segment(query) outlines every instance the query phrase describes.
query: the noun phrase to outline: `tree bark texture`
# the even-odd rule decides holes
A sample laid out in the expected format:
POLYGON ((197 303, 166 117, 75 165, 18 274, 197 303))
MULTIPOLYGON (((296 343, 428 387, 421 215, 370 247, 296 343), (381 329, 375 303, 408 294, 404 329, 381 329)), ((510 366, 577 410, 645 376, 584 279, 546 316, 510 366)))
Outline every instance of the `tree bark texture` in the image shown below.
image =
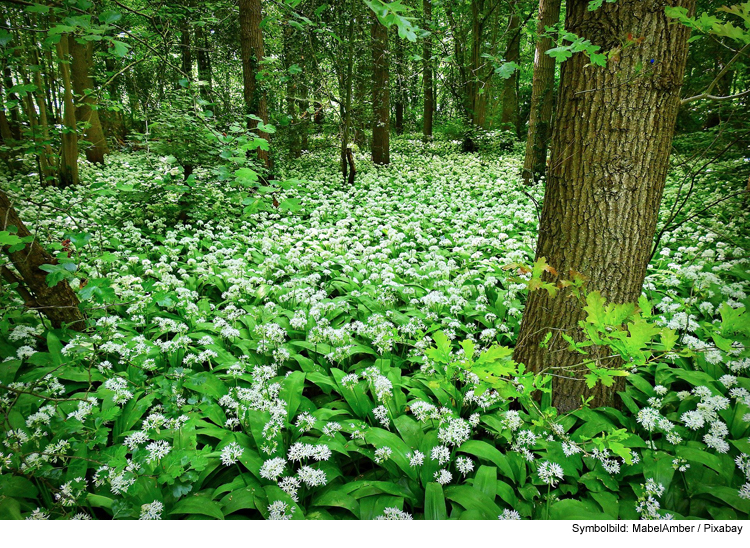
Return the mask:
POLYGON ((94 83, 91 74, 93 67, 93 42, 80 44, 74 39, 70 39, 69 44, 71 56, 71 71, 73 88, 78 104, 76 108, 76 121, 85 123, 85 137, 91 144, 85 151, 86 157, 90 162, 104 165, 104 157, 109 151, 107 143, 100 120, 97 108, 97 100, 94 91, 94 83))
MULTIPOLYGON (((22 249, 11 253, 8 246, 3 247, 4 251, 20 275, 20 280, 8 267, 2 266, 2 276, 6 283, 20 282, 19 291, 29 308, 38 310, 48 318, 54 328, 61 328, 65 323, 72 329, 80 331, 85 329, 85 318, 79 307, 79 300, 67 281, 62 281, 52 288, 48 287, 46 279, 47 273, 38 267, 45 264, 57 264, 57 260, 50 254, 34 239, 32 243, 27 245, 22 249)), ((12 226, 17 228, 15 235, 21 238, 29 237, 31 233, 20 219, 6 194, 0 189, 0 232, 12 226)))
POLYGON ((529 185, 536 181, 545 173, 548 144, 551 128, 553 112, 553 98, 555 67, 555 59, 545 53, 554 46, 551 38, 541 36, 547 26, 551 26, 559 21, 562 0, 540 0, 539 13, 537 24, 537 41, 534 61, 531 102, 529 124, 523 170, 522 175, 524 182, 529 185))
POLYGON ((375 164, 388 165, 390 160, 389 149, 390 114, 389 91, 388 29, 379 22, 377 18, 373 15, 371 30, 373 61, 372 95, 373 99, 373 126, 372 159, 375 164))
MULTIPOLYGON (((559 103, 552 140, 552 154, 535 257, 544 257, 558 274, 544 274, 551 283, 570 278, 572 270, 588 277, 587 291, 599 291, 607 301, 616 303, 635 302, 639 297, 646 272, 664 186, 686 60, 689 29, 666 18, 662 0, 619 0, 589 13, 587 0, 575 0, 567 2, 566 28, 609 51, 617 49, 629 35, 637 39, 610 60, 606 68, 592 66, 583 54, 577 53, 562 65, 559 103)), ((580 338, 578 322, 586 317, 578 301, 564 288, 553 298, 544 290, 531 291, 526 305, 514 359, 535 371, 546 371, 564 378, 553 378, 553 403, 561 413, 579 407, 582 396, 593 396, 592 406, 613 405, 618 385, 609 389, 599 385, 588 391, 579 374, 572 378, 566 375, 583 361, 581 355, 567 350, 568 345, 560 336, 561 331, 580 338), (538 345, 548 332, 554 333, 545 350, 538 345)), ((693 12, 696 0, 678 0, 676 4, 693 12)), ((605 351, 599 348, 584 358, 601 358, 605 351)), ((617 359, 603 359, 603 366, 619 366, 617 359)))
POLYGON ((62 34, 56 47, 58 55, 60 72, 64 90, 63 99, 64 110, 63 115, 62 151, 59 163, 58 176, 60 186, 65 187, 78 184, 79 180, 78 169, 78 147, 77 124, 73 94, 69 55, 69 40, 68 35, 62 34))
MULTIPOLYGON (((427 137, 432 136, 433 130, 434 97, 433 90, 432 57, 432 36, 428 35, 423 41, 423 49, 422 53, 423 63, 424 110, 423 111, 423 135, 427 137)), ((431 0, 423 0, 423 11, 426 28, 431 25, 432 19, 432 7, 431 0)))
MULTIPOLYGON (((505 129, 513 131, 518 136, 520 124, 518 94, 518 71, 514 71, 512 75, 504 81, 502 100, 502 104, 501 123, 505 129)), ((520 56, 520 49, 521 35, 520 31, 521 19, 518 13, 518 6, 516 2, 511 2, 511 8, 512 12, 509 21, 507 33, 508 37, 508 41, 505 54, 505 61, 518 63, 520 56)))
POLYGON ((404 55, 404 47, 403 42, 398 35, 397 29, 394 25, 394 35, 396 54, 396 87, 395 110, 395 130, 400 136, 403 132, 405 98, 404 55))
MULTIPOLYGON (((243 71, 243 96, 247 112, 260 118, 264 124, 268 123, 268 110, 266 93, 263 87, 262 79, 257 78, 261 75, 261 63, 264 57, 264 49, 262 32, 260 26, 262 19, 261 0, 239 0, 240 35, 241 52, 243 71)), ((258 156, 267 169, 271 169, 271 161, 269 152, 258 148, 258 156)), ((248 128, 255 130, 258 122, 249 119, 248 128)), ((259 137, 269 140, 269 134, 261 131, 256 131, 259 137)))
POLYGON ((205 101, 212 102, 213 93, 212 86, 212 74, 209 45, 206 34, 202 26, 196 26, 195 31, 196 52, 198 75, 199 80, 206 83, 200 86, 200 92, 201 96, 205 101))

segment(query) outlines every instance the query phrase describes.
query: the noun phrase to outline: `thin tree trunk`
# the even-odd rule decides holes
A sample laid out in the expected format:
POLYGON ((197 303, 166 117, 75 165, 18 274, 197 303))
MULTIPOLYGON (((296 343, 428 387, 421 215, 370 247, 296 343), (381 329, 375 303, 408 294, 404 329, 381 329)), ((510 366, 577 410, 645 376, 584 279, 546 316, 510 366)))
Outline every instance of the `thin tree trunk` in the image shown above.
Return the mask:
MULTIPOLYGON (((343 82, 345 86, 345 97, 342 115, 343 120, 342 137, 340 153, 340 159, 343 178, 343 182, 347 182, 348 166, 347 150, 351 155, 351 150, 349 147, 349 140, 351 124, 351 104, 353 80, 354 48, 354 28, 355 24, 353 18, 349 21, 348 36, 348 51, 346 73, 345 78, 343 82)), ((349 182, 353 182, 353 177, 351 177, 349 182)), ((316 124, 317 122, 317 111, 316 113, 316 124)))
MULTIPOLYGON (((61 328, 65 323, 72 329, 79 331, 85 330, 85 319, 79 308, 79 300, 67 282, 63 281, 52 288, 48 287, 46 279, 47 273, 39 268, 42 264, 57 264, 57 260, 51 255, 34 239, 32 243, 26 245, 23 249, 9 252, 9 245, 2 248, 20 275, 20 280, 8 267, 2 266, 2 277, 5 283, 19 283, 19 293, 24 299, 27 307, 38 310, 48 317, 54 328, 61 328)), ((23 239, 32 235, 20 219, 6 194, 0 189, 0 232, 12 226, 17 228, 15 235, 23 239)))
POLYGON ((63 99, 64 105, 62 141, 62 151, 58 171, 59 185, 63 187, 78 184, 79 180, 78 171, 78 142, 75 111, 70 70, 69 58, 68 35, 63 33, 57 45, 60 72, 64 88, 64 95, 63 99))
MULTIPOLYGON (((520 128, 519 106, 518 99, 518 71, 514 71, 512 75, 504 81, 502 101, 502 107, 501 122, 504 128, 513 131, 517 136, 520 128)), ((521 35, 520 31, 521 19, 518 13, 518 6, 515 1, 511 3, 512 14, 510 18, 507 32, 509 39, 506 49, 505 61, 518 63, 520 56, 520 47, 521 35)))
POLYGON ((555 59, 544 53, 553 47, 552 38, 542 37, 546 27, 551 26, 559 21, 562 0, 540 0, 539 13, 537 24, 537 34, 538 38, 536 46, 533 72, 531 106, 524 164, 522 175, 524 182, 529 185, 538 180, 545 173, 548 142, 551 128, 553 111, 553 98, 555 67, 555 59))
POLYGON ((290 73, 289 69, 299 57, 298 53, 293 43, 294 40, 292 27, 287 22, 283 26, 283 53, 284 67, 286 71, 286 108, 289 119, 289 146, 291 155, 295 158, 301 157, 301 142, 300 135, 298 131, 299 119, 297 115, 296 80, 296 75, 290 73))
MULTIPOLYGON (((688 28, 666 18, 661 0, 621 0, 588 12, 588 0, 572 0, 567 3, 566 29, 601 46, 604 51, 615 49, 628 32, 642 40, 621 51, 618 62, 611 61, 606 68, 590 65, 586 56, 579 52, 563 63, 558 110, 552 138, 552 153, 536 253, 537 258, 544 257, 557 273, 544 275, 552 284, 579 272, 588 278, 587 291, 599 291, 609 303, 637 302, 648 264, 664 186, 687 54, 688 28)), ((553 403, 561 413, 581 406, 582 397, 592 397, 592 406, 614 405, 616 391, 622 389, 622 383, 609 387, 598 385, 588 391, 581 376, 588 368, 577 366, 583 361, 580 354, 569 351, 561 332, 580 339, 579 323, 586 315, 568 288, 560 290, 554 298, 544 290, 530 291, 513 359, 534 371, 547 371, 565 378, 553 378, 553 403), (538 346, 548 332, 554 333, 545 350, 538 346)), ((619 367, 619 358, 605 358, 605 349, 591 349, 586 359, 600 359, 603 367, 619 367)), ((693 13, 696 0, 678 0, 676 4, 693 13)))
MULTIPOLYGON (((432 57, 432 36, 430 33, 423 41, 423 49, 422 53, 423 61, 423 77, 424 99, 423 122, 423 133, 425 137, 431 137, 433 132, 434 93, 433 92, 432 57)), ((431 0, 423 0, 423 9, 426 28, 432 24, 432 7, 431 0)))
POLYGON ((396 27, 394 26, 395 39, 396 43, 395 47, 396 51, 396 89, 395 112, 395 129, 397 134, 401 135, 403 131, 404 108, 405 102, 404 77, 404 47, 403 42, 398 36, 396 27))
POLYGON ((190 31, 188 17, 186 16, 183 20, 181 25, 180 32, 181 64, 181 70, 186 75, 189 80, 192 80, 192 69, 193 63, 192 56, 190 31))
POLYGON ((372 90, 374 119, 373 124, 372 159, 375 164, 386 165, 390 163, 389 144, 390 118, 389 90, 388 29, 380 23, 378 19, 373 15, 371 30, 373 62, 373 85, 372 90))
POLYGON ((208 102, 213 102, 212 73, 210 59, 210 50, 206 35, 202 26, 196 26, 195 31, 195 40, 197 48, 196 52, 198 73, 198 77, 200 81, 205 82, 200 88, 201 97, 208 102))
POLYGON ((104 156, 109 153, 107 142, 99 117, 93 79, 91 75, 93 68, 93 42, 81 44, 74 39, 69 39, 69 46, 72 60, 71 67, 72 85, 78 104, 76 108, 76 118, 78 122, 85 122, 85 140, 92 144, 86 148, 85 153, 89 162, 104 165, 104 156))
MULTIPOLYGON (((243 96, 247 113, 260 118, 264 124, 268 124, 268 110, 266 93, 262 82, 258 77, 261 73, 261 63, 265 56, 262 33, 260 26, 262 19, 261 0, 239 0, 239 7, 241 53, 243 72, 243 96)), ((267 169, 271 170, 271 159, 269 153, 259 148, 258 156, 267 169)), ((255 130, 259 137, 269 141, 269 134, 262 131, 257 131, 257 121, 251 119, 247 122, 249 129, 255 130)))

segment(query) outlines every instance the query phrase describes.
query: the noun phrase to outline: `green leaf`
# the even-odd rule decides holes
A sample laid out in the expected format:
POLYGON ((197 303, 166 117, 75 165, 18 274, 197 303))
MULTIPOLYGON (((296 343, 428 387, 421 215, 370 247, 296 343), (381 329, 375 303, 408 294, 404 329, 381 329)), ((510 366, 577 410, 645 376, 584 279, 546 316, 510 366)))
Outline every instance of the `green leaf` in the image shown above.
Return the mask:
POLYGON ((497 468, 484 465, 481 465, 477 471, 474 480, 473 487, 494 500, 496 495, 497 483, 497 468))
POLYGON ((499 515, 502 513, 502 509, 489 497, 480 491, 471 487, 464 485, 452 486, 445 489, 445 497, 459 504, 467 510, 473 510, 479 513, 483 519, 493 520, 497 520, 499 515))
POLYGON ((122 18, 122 14, 111 10, 107 10, 98 15, 99 21, 103 24, 110 24, 116 22, 122 18))
POLYGON ((431 482, 426 485, 425 492, 425 505, 424 516, 426 520, 443 520, 447 519, 447 515, 445 501, 442 486, 436 482, 431 482))
POLYGON ((175 505, 169 515, 189 515, 194 514, 205 515, 220 520, 225 519, 220 504, 210 499, 206 494, 197 494, 183 499, 175 505))
POLYGON ((506 456, 493 446, 486 442, 478 440, 468 440, 461 445, 458 449, 459 452, 467 453, 494 463, 502 474, 515 482, 517 479, 506 456))
POLYGON ((552 57, 559 62, 563 62, 569 58, 573 55, 569 46, 562 46, 561 47, 553 48, 544 52, 548 55, 552 57))

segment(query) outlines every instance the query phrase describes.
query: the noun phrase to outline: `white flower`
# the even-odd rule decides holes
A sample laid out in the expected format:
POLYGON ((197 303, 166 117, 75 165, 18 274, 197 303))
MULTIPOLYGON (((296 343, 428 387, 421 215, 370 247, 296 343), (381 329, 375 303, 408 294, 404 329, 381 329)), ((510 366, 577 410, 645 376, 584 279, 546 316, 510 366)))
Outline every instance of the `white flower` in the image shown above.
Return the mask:
POLYGON ((450 419, 447 425, 439 429, 438 436, 440 441, 447 445, 459 446, 470 438, 471 430, 468 422, 460 418, 455 419, 450 419))
POLYGON ((417 450, 412 453, 407 454, 410 460, 410 466, 413 467, 420 466, 423 464, 425 456, 424 454, 417 450))
POLYGON ((171 447, 167 441, 163 440, 159 440, 151 443, 145 447, 148 452, 149 450, 149 454, 146 458, 146 462, 150 463, 156 460, 159 460, 165 456, 171 451, 171 447))
POLYGON ((537 472, 541 480, 546 484, 555 487, 560 479, 563 479, 564 475, 563 470, 559 464, 546 461, 542 461, 539 465, 537 472))
POLYGON ((138 431, 126 437, 124 443, 131 451, 140 445, 148 441, 148 435, 144 432, 138 431))
POLYGON ((648 431, 653 431, 655 428, 657 423, 661 416, 658 410, 650 407, 639 410, 636 420, 648 431))
POLYGON ((282 475, 285 467, 286 461, 281 458, 277 457, 272 459, 266 460, 260 469, 260 477, 273 481, 276 481, 278 477, 282 475))
POLYGON ((439 465, 443 465, 450 460, 450 449, 445 446, 436 446, 432 448, 431 455, 431 460, 437 460, 439 465))
POLYGON ((385 446, 375 450, 375 462, 379 464, 389 459, 392 454, 392 450, 389 446, 385 446))
POLYGON ((388 428, 390 423, 390 419, 387 415, 387 409, 382 405, 373 409, 373 413, 375 417, 381 424, 384 428, 388 428))
POLYGON ((456 468, 464 477, 469 473, 474 470, 474 464, 472 460, 467 457, 463 456, 459 456, 456 460, 456 468))
POLYGON ((448 470, 444 469, 439 469, 441 470, 436 471, 434 475, 436 481, 442 485, 446 485, 452 481, 452 474, 448 470))
POLYGON ((325 436, 333 437, 335 433, 340 431, 342 427, 338 422, 330 422, 324 426, 322 431, 325 436))
POLYGON ((322 486, 326 485, 327 481, 326 475, 323 470, 317 470, 308 466, 304 466, 299 469, 297 474, 300 480, 309 487, 322 486))
POLYGON ((303 432, 306 432, 310 430, 314 427, 316 422, 316 418, 309 413, 306 412, 298 415, 295 425, 298 428, 303 432))
POLYGON ((375 519, 378 520, 412 520, 413 518, 409 513, 402 511, 397 508, 393 507, 386 507, 382 515, 377 516, 375 519))
POLYGON ((160 520, 164 507, 162 502, 155 500, 149 504, 142 504, 141 509, 139 520, 160 520))
POLYGON ((277 500, 272 503, 268 506, 269 520, 290 520, 296 509, 295 507, 289 505, 283 501, 277 500), (286 514, 287 510, 289 510, 289 514, 286 514))
POLYGON ((244 452, 244 448, 235 442, 231 442, 231 443, 224 447, 221 452, 221 460, 224 465, 229 466, 237 462, 244 452))
POLYGON ((697 430, 701 428, 705 425, 705 420, 702 414, 697 411, 689 411, 684 413, 681 417, 682 422, 684 423, 686 427, 692 430, 697 430))
POLYGON ((502 514, 497 518, 500 520, 521 520, 520 514, 515 510, 504 509, 502 514))

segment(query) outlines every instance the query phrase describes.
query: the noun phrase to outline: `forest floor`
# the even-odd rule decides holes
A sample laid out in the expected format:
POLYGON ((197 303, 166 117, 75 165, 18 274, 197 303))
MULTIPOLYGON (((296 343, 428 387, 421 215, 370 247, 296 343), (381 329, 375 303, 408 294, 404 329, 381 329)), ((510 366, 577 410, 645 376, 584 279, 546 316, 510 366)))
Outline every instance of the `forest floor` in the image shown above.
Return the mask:
MULTIPOLYGON (((428 349, 441 340, 470 341, 476 357, 496 343, 512 348, 518 332, 527 285, 511 265, 532 264, 544 187, 526 188, 519 181, 522 145, 464 155, 453 141, 424 142, 407 136, 392 140, 392 165, 377 169, 360 153, 355 188, 342 185, 334 150, 323 146, 277 166, 285 188, 250 194, 198 167, 195 186, 183 195, 176 164, 142 152, 111 154, 105 168, 82 167, 82 186, 64 190, 40 189, 35 174, 6 181, 21 204, 20 214, 50 248, 69 251, 72 267, 58 273, 76 288, 97 328, 86 336, 49 332, 5 293, 0 321, 0 357, 6 361, 0 380, 70 398, 98 398, 91 406, 72 400, 53 406, 29 395, 17 400, 5 427, 29 432, 7 437, 16 457, 10 467, 52 478, 18 496, 20 515, 38 508, 57 517, 86 512, 100 516, 131 517, 163 508, 174 517, 192 514, 307 518, 401 516, 400 511, 416 517, 562 517, 567 515, 635 519, 645 514, 727 518, 746 517, 750 509, 750 456, 750 343, 746 310, 750 288, 748 230, 750 210, 732 195, 744 188, 732 175, 746 168, 746 158, 729 158, 699 178, 675 222, 681 225, 663 233, 643 290, 654 310, 649 322, 679 334, 678 347, 629 376, 623 412, 585 410, 544 423, 532 408, 513 412, 498 394, 473 392, 471 379, 450 379, 428 349), (66 473, 51 459, 29 464, 27 455, 63 440, 69 454, 87 455, 99 464, 71 460, 66 473), (624 450, 593 446, 591 439, 603 434, 624 450), (249 485, 258 493, 238 503, 235 495, 249 485), (71 505, 54 499, 67 481, 71 505), (562 467, 554 482, 542 462, 562 467), (32 436, 37 421, 54 427, 32 436), (186 223, 176 221, 181 208, 190 207, 186 223)), ((691 180, 677 160, 669 179, 661 216, 663 222, 683 199, 691 180)))

